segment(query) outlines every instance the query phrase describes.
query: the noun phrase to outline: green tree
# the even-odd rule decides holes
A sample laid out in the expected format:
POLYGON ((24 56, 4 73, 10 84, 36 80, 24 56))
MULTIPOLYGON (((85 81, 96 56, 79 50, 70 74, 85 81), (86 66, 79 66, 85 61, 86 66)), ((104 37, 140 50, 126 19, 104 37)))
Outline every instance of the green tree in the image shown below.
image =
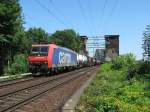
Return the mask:
POLYGON ((49 42, 53 42, 57 44, 58 45, 66 47, 76 51, 79 51, 81 47, 81 44, 79 34, 77 34, 74 30, 70 29, 66 29, 68 30, 58 31, 57 31, 52 35, 50 36, 49 41, 49 42))
POLYGON ((27 46, 25 42, 26 40, 27 43, 27 39, 24 34, 24 30, 22 26, 23 22, 23 20, 21 16, 21 8, 19 4, 18 0, 1 0, 0 3, 0 55, 1 53, 0 58, 1 62, 0 67, 0 74, 4 73, 3 72, 3 69, 6 64, 13 59, 13 57, 18 50, 23 51, 19 49, 21 48, 19 47, 24 48, 26 46, 27 46), (23 41, 24 39, 25 41, 23 41))
POLYGON ((42 42, 47 43, 48 43, 48 33, 47 33, 41 28, 30 28, 27 32, 26 30, 26 35, 29 40, 30 40, 30 44, 35 43, 44 43, 42 42))
POLYGON ((143 59, 146 61, 150 61, 150 25, 147 25, 145 30, 143 34, 144 35, 143 40, 143 46, 142 46, 144 51, 143 54, 143 59))

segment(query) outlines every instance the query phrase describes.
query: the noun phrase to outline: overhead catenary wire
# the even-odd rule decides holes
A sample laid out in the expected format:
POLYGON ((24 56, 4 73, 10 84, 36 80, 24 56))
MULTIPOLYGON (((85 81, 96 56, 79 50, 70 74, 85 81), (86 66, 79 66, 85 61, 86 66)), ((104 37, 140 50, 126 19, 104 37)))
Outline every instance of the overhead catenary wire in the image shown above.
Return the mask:
MULTIPOLYGON (((80 0, 76 0, 78 1, 80 11, 84 22, 83 24, 87 25, 88 27, 89 29, 90 27, 90 26, 88 22, 83 8, 81 4, 81 1, 80 0)), ((91 31, 90 28, 89 31, 91 31)))
MULTIPOLYGON (((92 7, 91 0, 86 1, 88 2, 89 14, 92 22, 93 18, 94 19, 92 7)), ((94 30, 92 29, 96 29, 94 24, 89 24, 92 26, 90 26, 92 30, 93 34, 94 37, 94 30)), ((91 21, 90 23, 92 23, 91 21)))
POLYGON ((32 23, 28 21, 27 22, 27 18, 31 18, 30 19, 32 18, 28 15, 24 13, 23 12, 23 17, 25 21, 25 23, 28 23, 31 27, 32 25, 32 23), (25 15, 26 15, 26 16, 25 17, 25 15))
POLYGON ((104 4, 102 10, 102 12, 100 16, 100 23, 99 21, 97 28, 99 33, 100 31, 101 33, 102 28, 103 20, 105 12, 106 6, 108 1, 106 0, 104 2, 104 4))
MULTIPOLYGON (((59 14, 59 16, 60 14, 62 18, 63 17, 66 21, 67 19, 67 17, 63 14, 65 13, 61 13, 63 12, 57 7, 53 1, 54 0, 49 0, 49 2, 55 9, 59 14)), ((73 28, 73 26, 70 22, 69 24, 67 20, 67 24, 71 27, 72 26, 73 28)))
MULTIPOLYGON (((107 23, 105 24, 105 26, 109 26, 110 23, 112 19, 111 20, 112 17, 114 12, 115 12, 115 10, 118 4, 119 0, 115 0, 115 1, 112 8, 111 11, 108 17, 108 16, 107 23), (108 24, 106 25, 106 24, 108 24)), ((102 29, 101 33, 104 32, 105 29, 104 28, 102 29)))
MULTIPOLYGON (((91 31, 93 34, 93 36, 88 38, 93 38, 92 39, 88 39, 88 40, 93 43, 91 44, 94 46, 96 41, 93 39, 95 37, 93 37, 94 35, 94 29, 96 29, 96 25, 95 27, 93 23, 92 25, 92 22, 91 23, 90 21, 90 25, 89 23, 91 31)), ((94 18, 92 10, 92 4, 91 0, 88 0, 87 3, 89 11, 90 18, 91 20, 92 21, 93 21, 94 18)), ((91 55, 94 56, 95 48, 94 47, 89 47, 89 44, 87 44, 87 47, 91 53, 91 55), (91 51, 92 51, 93 52, 91 52, 91 51)))
POLYGON ((85 23, 86 17, 84 13, 83 6, 82 8, 81 1, 79 0, 77 0, 79 5, 79 8, 81 12, 82 17, 83 17, 85 23))
MULTIPOLYGON (((102 8, 102 12, 100 16, 100 20, 99 21, 101 22, 97 23, 97 26, 95 26, 95 32, 98 28, 98 33, 100 31, 101 25, 103 21, 103 18, 106 7, 107 3, 107 0, 105 0, 104 3, 104 4, 102 8)), ((100 48, 94 48, 94 46, 92 50, 93 52, 93 57, 95 54, 95 50, 100 48)), ((98 40, 94 40, 93 38, 93 47, 97 41, 98 40)), ((90 9, 90 5, 89 3, 89 7, 90 9)), ((90 0, 88 0, 88 1, 89 1, 90 0)), ((93 18, 94 18, 94 17, 93 16, 93 18)), ((98 37, 97 36, 97 38, 98 38, 98 37)))
POLYGON ((34 21, 35 24, 39 24, 39 22, 37 20, 33 19, 34 18, 30 15, 26 13, 27 14, 23 14, 26 15, 24 17, 26 21, 24 22, 27 23, 31 26, 33 26, 33 24, 32 24, 34 21), (29 17, 30 21, 27 21, 27 17, 28 19, 29 17), (30 22, 31 21, 32 21, 32 23, 30 22))
POLYGON ((57 20, 57 21, 65 26, 69 26, 67 24, 60 19, 48 8, 44 5, 38 0, 34 0, 38 5, 39 3, 39 6, 46 10, 51 16, 57 20))
POLYGON ((118 0, 115 0, 115 2, 113 6, 109 17, 113 17, 112 16, 118 4, 118 0))

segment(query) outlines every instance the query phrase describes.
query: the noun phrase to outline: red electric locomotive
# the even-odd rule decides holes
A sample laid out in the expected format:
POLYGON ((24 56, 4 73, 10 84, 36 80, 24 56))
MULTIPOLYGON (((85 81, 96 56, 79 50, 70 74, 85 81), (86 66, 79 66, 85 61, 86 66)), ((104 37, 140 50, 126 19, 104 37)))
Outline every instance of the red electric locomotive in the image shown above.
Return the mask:
POLYGON ((29 71, 32 73, 47 73, 56 72, 61 69, 73 68, 77 67, 77 53, 69 49, 55 45, 56 44, 38 44, 36 45, 32 45, 31 51, 29 57, 28 56, 29 66, 29 71))

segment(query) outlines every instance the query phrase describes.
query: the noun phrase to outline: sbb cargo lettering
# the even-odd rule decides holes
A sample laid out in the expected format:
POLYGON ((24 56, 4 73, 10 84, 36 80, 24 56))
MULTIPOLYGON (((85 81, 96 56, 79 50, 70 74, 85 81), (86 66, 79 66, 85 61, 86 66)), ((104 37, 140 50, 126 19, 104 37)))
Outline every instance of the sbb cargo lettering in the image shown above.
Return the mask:
POLYGON ((59 52, 59 64, 64 64, 71 63, 71 55, 67 53, 63 52, 59 52))

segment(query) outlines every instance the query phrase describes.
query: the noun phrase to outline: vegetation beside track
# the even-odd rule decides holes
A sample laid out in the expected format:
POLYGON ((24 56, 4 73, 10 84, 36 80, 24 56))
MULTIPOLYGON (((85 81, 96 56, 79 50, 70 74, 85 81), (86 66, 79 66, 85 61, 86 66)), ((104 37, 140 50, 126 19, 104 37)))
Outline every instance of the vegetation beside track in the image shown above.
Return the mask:
POLYGON ((81 42, 80 37, 78 33, 72 29, 67 29, 59 31, 54 32, 52 35, 49 35, 50 32, 46 32, 44 29, 40 28, 36 28, 36 27, 25 30, 24 26, 25 20, 23 16, 22 15, 22 8, 20 4, 19 0, 1 0, 0 3, 0 51, 0 61, 1 59, 0 68, 0 75, 12 75, 17 74, 24 73, 28 70, 27 61, 27 55, 29 54, 30 50, 32 44, 49 43, 55 42, 58 45, 66 47, 75 51, 80 51, 83 46, 81 42))
POLYGON ((82 96, 77 108, 81 111, 88 112, 140 112, 140 111, 144 112, 148 112, 150 109, 150 86, 149 88, 150 82, 150 62, 146 62, 140 61, 141 62, 136 62, 134 56, 131 54, 127 54, 129 55, 121 56, 108 63, 103 64, 100 68, 95 78, 91 83, 89 87, 87 88, 82 96))

